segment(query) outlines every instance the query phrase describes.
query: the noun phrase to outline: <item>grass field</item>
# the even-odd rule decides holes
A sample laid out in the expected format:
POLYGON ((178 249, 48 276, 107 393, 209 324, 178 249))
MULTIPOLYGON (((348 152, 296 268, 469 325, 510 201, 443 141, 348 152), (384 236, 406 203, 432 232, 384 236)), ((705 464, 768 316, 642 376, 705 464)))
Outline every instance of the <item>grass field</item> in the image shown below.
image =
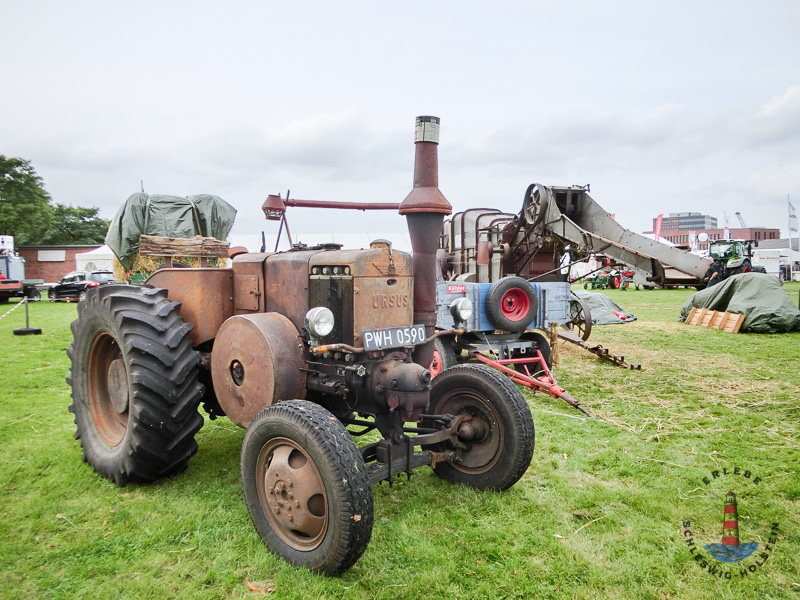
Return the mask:
MULTIPOLYGON (((13 337, 12 330, 24 326, 23 308, 0 320, 0 512, 0 597, 85 599, 248 598, 622 598, 799 598, 800 592, 800 335, 735 335, 677 323, 679 311, 690 290, 608 291, 613 299, 640 318, 629 324, 595 328, 590 340, 643 365, 641 373, 618 368, 572 346, 561 347, 558 381, 599 418, 588 419, 564 403, 539 394, 528 397, 538 431, 533 461, 523 479, 506 493, 487 493, 444 483, 424 467, 408 482, 375 487, 375 525, 372 540, 362 559, 342 577, 327 578, 290 567, 266 551, 251 524, 241 494, 238 459, 243 431, 224 419, 208 421, 198 435, 199 451, 184 474, 154 485, 117 488, 82 462, 69 405, 67 348, 76 304, 30 304, 31 326, 43 328, 42 336, 13 337), (711 560, 704 545, 721 542, 724 499, 728 491, 737 493, 741 541, 760 544, 755 554, 739 564, 711 560)), ((796 305, 800 284, 785 285, 796 305)))

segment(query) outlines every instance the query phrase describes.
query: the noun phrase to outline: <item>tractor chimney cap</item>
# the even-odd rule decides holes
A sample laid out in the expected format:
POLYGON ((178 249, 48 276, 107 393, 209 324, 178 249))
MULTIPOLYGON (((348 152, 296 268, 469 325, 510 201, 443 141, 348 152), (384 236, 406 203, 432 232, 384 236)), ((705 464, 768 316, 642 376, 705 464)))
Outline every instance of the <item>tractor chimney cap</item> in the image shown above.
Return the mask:
POLYGON ((438 144, 439 140, 440 118, 435 116, 416 116, 415 131, 415 143, 424 142, 432 142, 438 144))

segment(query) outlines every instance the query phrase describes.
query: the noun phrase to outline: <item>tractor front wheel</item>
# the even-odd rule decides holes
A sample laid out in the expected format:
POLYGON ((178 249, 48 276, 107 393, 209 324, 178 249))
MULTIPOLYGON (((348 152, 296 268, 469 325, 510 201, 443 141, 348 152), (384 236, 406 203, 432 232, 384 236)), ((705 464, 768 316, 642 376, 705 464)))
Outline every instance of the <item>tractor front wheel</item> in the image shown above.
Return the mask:
POLYGON ((314 403, 302 400, 288 400, 269 406, 252 419, 244 436, 241 455, 241 479, 246 503, 254 526, 267 547, 289 563, 328 575, 338 574, 352 566, 365 551, 371 536, 373 521, 373 498, 366 467, 359 451, 345 427, 329 411, 314 403))
POLYGON ((728 276, 739 275, 737 274, 748 273, 752 271, 752 267, 751 262, 746 258, 741 265, 735 268, 729 270, 728 276))
POLYGON ((180 303, 168 300, 166 290, 133 286, 108 286, 98 288, 78 305, 78 317, 71 325, 73 340, 67 351, 71 364, 67 382, 72 388, 72 402, 69 407, 76 426, 75 438, 80 439, 84 458, 97 472, 123 487, 128 482, 149 482, 181 472, 198 449, 194 436, 204 422, 197 409, 203 387, 197 380, 199 354, 193 350, 188 334, 192 327, 179 316, 180 303))
MULTIPOLYGON (((469 417, 459 428, 459 445, 454 462, 438 462, 434 468, 436 474, 446 480, 480 489, 501 491, 509 488, 521 478, 529 466, 534 449, 535 433, 531 412, 520 391, 505 375, 485 365, 465 364, 448 369, 432 381, 430 413, 437 415, 446 414, 469 417)), ((436 450, 453 450, 449 444, 438 444, 436 450)))

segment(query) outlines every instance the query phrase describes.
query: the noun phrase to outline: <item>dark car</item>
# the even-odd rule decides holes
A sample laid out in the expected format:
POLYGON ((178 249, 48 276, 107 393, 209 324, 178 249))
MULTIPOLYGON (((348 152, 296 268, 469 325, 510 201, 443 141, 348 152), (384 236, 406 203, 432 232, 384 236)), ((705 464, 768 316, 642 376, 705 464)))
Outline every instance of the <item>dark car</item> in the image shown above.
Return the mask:
POLYGON ((70 272, 61 279, 59 283, 49 288, 48 295, 50 302, 54 302, 60 299, 74 299, 83 300, 89 288, 111 283, 116 283, 113 272, 109 271, 88 271, 83 270, 70 272))

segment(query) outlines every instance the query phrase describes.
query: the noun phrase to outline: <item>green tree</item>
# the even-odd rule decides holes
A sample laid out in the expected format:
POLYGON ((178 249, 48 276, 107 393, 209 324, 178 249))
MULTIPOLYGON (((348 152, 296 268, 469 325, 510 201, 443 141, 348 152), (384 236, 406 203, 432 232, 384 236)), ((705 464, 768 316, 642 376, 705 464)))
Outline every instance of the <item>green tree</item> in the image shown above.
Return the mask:
POLYGON ((35 171, 29 161, 19 158, 10 158, 0 155, 0 234, 14 236, 16 246, 39 243, 38 236, 49 226, 53 213, 48 192, 44 189, 43 180, 35 171))
POLYGON ((98 217, 99 208, 68 207, 58 203, 53 206, 53 215, 49 226, 41 235, 37 243, 42 244, 64 245, 83 244, 103 244, 109 225, 109 221, 98 217))

